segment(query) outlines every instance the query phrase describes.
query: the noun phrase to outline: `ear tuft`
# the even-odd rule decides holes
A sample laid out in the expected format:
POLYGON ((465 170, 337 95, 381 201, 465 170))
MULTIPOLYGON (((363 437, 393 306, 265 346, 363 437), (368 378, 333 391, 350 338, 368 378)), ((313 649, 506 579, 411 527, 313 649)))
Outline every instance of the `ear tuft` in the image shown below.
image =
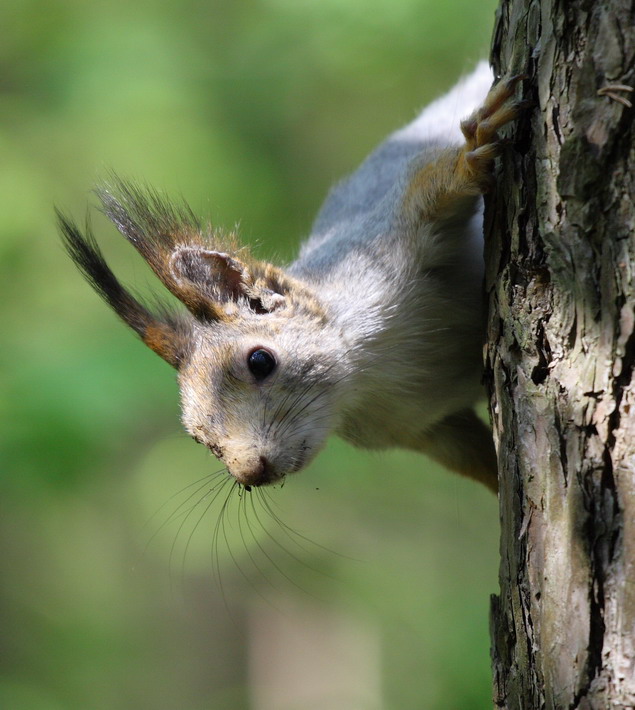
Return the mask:
POLYGON ((197 319, 208 322, 227 319, 238 307, 251 309, 254 313, 267 314, 287 304, 285 296, 289 290, 289 280, 283 272, 270 264, 236 257, 246 252, 239 248, 235 234, 219 232, 197 218, 184 201, 171 202, 158 192, 111 175, 109 182, 98 190, 103 212, 110 218, 125 237, 138 251, 162 282, 187 308, 197 319))
POLYGON ((160 307, 153 314, 133 296, 117 279, 107 264, 88 226, 83 234, 76 224, 58 212, 58 221, 63 242, 68 254, 92 287, 131 328, 141 337, 145 344, 171 365, 178 369, 189 353, 191 337, 191 318, 160 307))

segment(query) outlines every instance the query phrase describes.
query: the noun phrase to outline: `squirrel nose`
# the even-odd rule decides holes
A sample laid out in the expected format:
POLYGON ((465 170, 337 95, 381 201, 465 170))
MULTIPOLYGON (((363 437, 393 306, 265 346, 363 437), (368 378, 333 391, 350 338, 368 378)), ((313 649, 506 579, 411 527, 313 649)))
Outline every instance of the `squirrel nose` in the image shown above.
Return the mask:
POLYGON ((274 479, 273 468, 265 456, 260 456, 258 460, 252 465, 246 467, 240 471, 232 472, 234 476, 239 482, 246 486, 257 486, 264 485, 270 482, 274 479))

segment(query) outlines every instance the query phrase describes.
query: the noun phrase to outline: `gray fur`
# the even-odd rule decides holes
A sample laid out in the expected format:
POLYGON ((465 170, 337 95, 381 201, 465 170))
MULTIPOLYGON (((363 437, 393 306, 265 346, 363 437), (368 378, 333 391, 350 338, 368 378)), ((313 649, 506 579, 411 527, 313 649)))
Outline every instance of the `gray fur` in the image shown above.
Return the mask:
POLYGON ((481 198, 477 199, 456 225, 422 224, 416 232, 406 230, 398 208, 414 166, 434 160, 440 149, 462 141, 458 123, 484 100, 493 78, 484 62, 446 96, 431 105, 408 126, 392 135, 364 161, 356 172, 333 189, 317 217, 312 234, 288 272, 313 286, 339 325, 354 363, 350 400, 344 403, 337 433, 356 444, 368 447, 404 446, 417 449, 418 434, 451 413, 472 405, 480 395, 482 324, 482 231, 481 198))

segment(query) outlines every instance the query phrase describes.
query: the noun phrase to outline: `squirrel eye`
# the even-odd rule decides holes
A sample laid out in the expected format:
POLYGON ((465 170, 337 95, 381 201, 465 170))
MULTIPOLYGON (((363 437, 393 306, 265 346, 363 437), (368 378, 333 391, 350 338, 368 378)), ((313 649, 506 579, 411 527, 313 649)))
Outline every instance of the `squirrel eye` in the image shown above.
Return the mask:
POLYGON ((262 380, 269 376, 276 366, 276 361, 273 355, 267 350, 260 348, 253 351, 249 356, 247 362, 249 369, 256 379, 257 380, 262 380))

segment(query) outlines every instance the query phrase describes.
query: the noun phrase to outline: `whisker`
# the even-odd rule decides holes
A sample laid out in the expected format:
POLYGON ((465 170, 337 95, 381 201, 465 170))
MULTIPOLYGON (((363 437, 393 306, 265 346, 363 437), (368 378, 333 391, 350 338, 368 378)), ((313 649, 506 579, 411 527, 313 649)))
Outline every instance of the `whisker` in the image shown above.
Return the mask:
MULTIPOLYGON (((286 403, 293 394, 297 395, 291 406, 288 408, 292 410, 295 405, 310 389, 318 384, 319 380, 314 380, 308 382, 305 388, 301 389, 299 393, 295 392, 295 390, 290 390, 279 405, 272 419, 272 422, 276 420, 286 403)), ((330 372, 333 368, 339 364, 339 360, 331 363, 321 375, 322 378, 330 372)), ((353 348, 349 348, 343 355, 347 355, 353 348)))
POLYGON ((148 526, 151 521, 176 497, 188 489, 197 484, 221 473, 224 469, 220 469, 220 470, 210 473, 186 485, 171 495, 146 519, 142 525, 142 529, 148 526))
POLYGON ((181 522, 176 532, 170 549, 168 561, 168 570, 170 582, 170 587, 173 592, 173 584, 172 567, 173 567, 172 563, 176 547, 180 534, 191 515, 196 509, 216 488, 223 489, 228 479, 224 479, 218 482, 201 497, 187 512, 187 513, 181 522))
MULTIPOLYGON (((337 578, 312 565, 304 559, 296 555, 278 540, 268 529, 259 516, 253 500, 252 505, 253 514, 259 526, 268 538, 279 548, 296 562, 309 570, 322 577, 326 577, 338 582, 337 578)), ((315 598, 319 598, 314 594, 296 584, 295 585, 310 596, 315 598)), ((299 546, 302 551, 310 555, 309 551, 299 546)), ((259 501, 261 505, 264 502, 260 496, 259 501)), ((293 540, 294 544, 298 545, 297 541, 293 540)))
MULTIPOLYGON (((218 489, 205 508, 203 512, 199 517, 189 534, 184 548, 181 566, 181 580, 184 581, 185 575, 185 568, 188 549, 189 549, 193 536, 201 522, 212 506, 224 488, 224 485, 217 484, 218 489)), ((225 483, 231 479, 227 478, 222 482, 225 483)), ((211 489, 206 496, 214 490, 215 489, 211 489)))
MULTIPOLYGON (((235 566, 248 585, 266 601, 266 599, 259 590, 257 590, 252 580, 251 581, 239 563, 232 549, 226 530, 224 511, 221 515, 221 527, 226 546, 229 554, 235 566)), ((235 481, 230 490, 230 496, 239 484, 235 481)), ((225 503, 224 509, 229 500, 229 496, 225 503)), ((239 500, 238 508, 240 511, 240 498, 239 500)))
MULTIPOLYGON (((239 498, 238 513, 237 519, 240 534, 245 551, 254 567, 271 588, 280 594, 281 590, 273 583, 258 564, 252 554, 244 534, 241 521, 241 511, 248 529, 254 541, 256 539, 247 515, 247 508, 246 495, 252 495, 248 491, 239 498)), ((251 588, 269 605, 277 611, 282 614, 282 610, 272 603, 256 585, 250 580, 248 580, 251 588)))
POLYGON ((275 415, 271 419, 266 434, 268 436, 274 424, 278 427, 284 422, 286 418, 293 409, 311 389, 317 385, 316 381, 308 383, 297 392, 291 390, 283 400, 283 401, 276 411, 275 415), (279 417, 284 405, 288 401, 292 394, 295 394, 295 397, 280 419, 278 420, 279 417))
MULTIPOLYGON (((254 541, 262 553, 281 576, 285 578, 289 582, 298 589, 304 593, 315 598, 315 595, 312 594, 300 585, 288 575, 284 572, 262 545, 255 535, 253 535, 254 541)), ((262 524, 257 514, 253 497, 250 500, 252 510, 254 511, 254 515, 258 523, 265 533, 271 538, 270 534, 262 524)))
MULTIPOLYGON (((283 437, 287 431, 290 425, 295 422, 302 412, 303 412, 319 397, 324 393, 321 389, 316 395, 315 395, 298 410, 294 412, 292 418, 287 422, 285 427, 276 430, 279 437, 283 437)), ((336 385, 343 380, 346 379, 347 375, 344 375, 333 382, 330 386, 332 387, 336 385)))
MULTIPOLYGON (((281 420, 277 423, 279 427, 286 417, 311 389, 321 383, 321 382, 317 380, 310 381, 306 386, 302 388, 286 411, 281 420)), ((284 406, 294 392, 290 391, 279 406, 272 418, 270 426, 267 432, 268 434, 284 406)), ((322 378, 330 372, 333 368, 339 364, 339 360, 331 363, 321 375, 322 378)), ((350 349, 343 354, 347 355, 350 349)))
MULTIPOLYGON (((312 432, 315 428, 315 423, 320 421, 333 419, 334 414, 331 410, 331 402, 325 402, 324 404, 320 405, 312 412, 310 422, 312 432), (324 410, 328 410, 323 416, 314 416, 324 410)), ((280 435, 287 433, 293 432, 292 426, 297 423, 295 417, 282 432, 276 432, 280 435)), ((330 430, 330 426, 325 429, 330 430)))
POLYGON ((170 497, 143 525, 144 528, 148 526, 152 519, 156 517, 160 511, 164 508, 179 495, 194 485, 203 481, 205 482, 175 508, 172 512, 155 531, 151 536, 144 547, 143 554, 145 555, 149 546, 156 537, 161 531, 165 527, 176 518, 180 515, 181 508, 199 492, 208 485, 211 479, 215 478, 222 474, 225 469, 221 469, 206 476, 188 485, 170 497))
MULTIPOLYGON (((247 516, 246 509, 247 504, 245 496, 243 496, 239 504, 238 517, 238 527, 245 551, 254 567, 261 575, 266 582, 270 584, 275 591, 280 592, 280 591, 270 580, 256 561, 252 554, 244 534, 241 518, 241 510, 245 521, 246 525, 252 538, 255 540, 255 535, 252 529, 247 516)), ((250 491, 247 495, 251 495, 250 491)))
MULTIPOLYGON (((275 414, 271 417, 269 425, 266 430, 265 437, 269 436, 273 427, 276 426, 278 432, 282 431, 281 427, 291 415, 292 419, 296 408, 309 393, 315 387, 322 384, 325 376, 329 374, 334 368, 341 364, 342 359, 346 357, 354 348, 350 348, 343 353, 341 359, 332 363, 322 372, 320 380, 315 380, 311 381, 299 391, 280 419, 277 419, 293 393, 289 392, 283 399, 276 410, 275 414)), ((349 375, 346 374, 334 381, 331 386, 337 384, 349 375)), ((309 403, 309 404, 321 395, 319 392, 309 403)), ((304 411, 304 406, 300 411, 304 411)), ((324 391, 321 388, 320 392, 324 391)))
POLYGON ((251 491, 244 491, 242 495, 239 495, 239 501, 237 515, 238 528, 245 552, 249 558, 253 566, 266 582, 267 582, 278 591, 264 573, 252 555, 244 533, 241 515, 245 515, 245 523, 253 537, 253 533, 246 517, 245 511, 246 509, 246 495, 251 495, 251 491))
POLYGON ((212 566, 216 574, 217 580, 223 601, 224 606, 229 616, 237 627, 238 625, 230 609, 222 580, 219 551, 218 549, 220 529, 228 502, 237 482, 235 480, 229 490, 218 516, 214 530, 212 541, 212 566))
POLYGON ((328 553, 350 561, 361 562, 361 560, 357 559, 336 551, 323 545, 300 533, 292 528, 281 519, 274 511, 272 505, 276 505, 275 501, 270 495, 268 491, 262 488, 256 489, 259 494, 264 509, 269 515, 280 527, 285 534, 301 549, 306 552, 310 552, 294 538, 296 537, 328 553))
MULTIPOLYGON (((226 546, 229 554, 235 566, 245 581, 251 586, 253 586, 253 584, 244 571, 238 562, 230 544, 225 524, 225 517, 223 513, 221 516, 221 527, 226 546)), ((230 496, 233 495, 237 485, 240 485, 235 481, 230 490, 230 496)), ((230 499, 228 495, 224 508, 225 508, 230 499)))

